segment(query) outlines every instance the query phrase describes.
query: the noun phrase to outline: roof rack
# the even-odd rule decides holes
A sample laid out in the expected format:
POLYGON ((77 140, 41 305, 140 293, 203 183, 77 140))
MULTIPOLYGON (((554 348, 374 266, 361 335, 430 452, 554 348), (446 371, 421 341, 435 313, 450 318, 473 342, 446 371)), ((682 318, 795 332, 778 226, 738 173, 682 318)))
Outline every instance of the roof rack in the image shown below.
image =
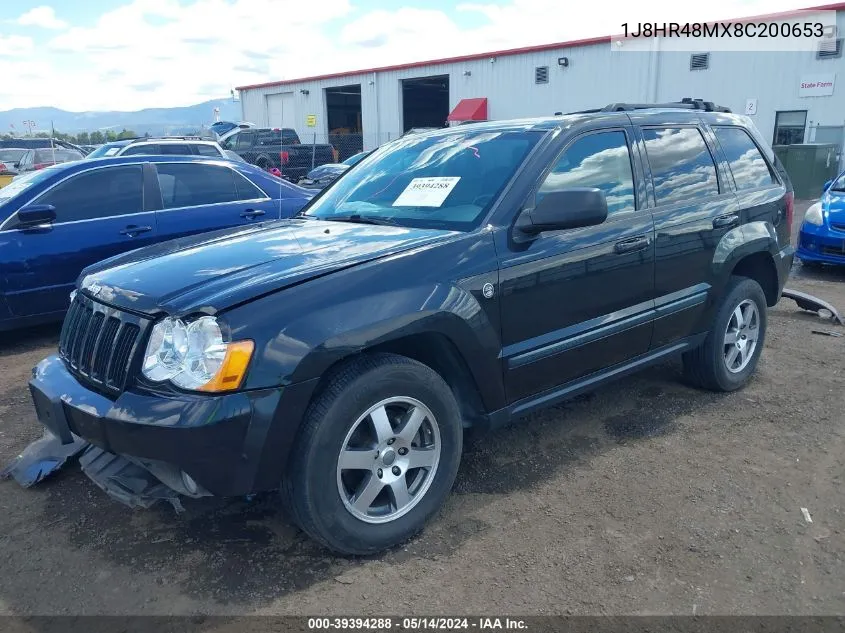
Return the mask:
POLYGON ((719 106, 712 102, 700 99, 684 98, 677 102, 654 104, 620 103, 612 103, 599 110, 603 112, 628 111, 644 109, 666 108, 679 109, 699 110, 707 112, 718 112, 731 113, 730 109, 723 106, 719 106))

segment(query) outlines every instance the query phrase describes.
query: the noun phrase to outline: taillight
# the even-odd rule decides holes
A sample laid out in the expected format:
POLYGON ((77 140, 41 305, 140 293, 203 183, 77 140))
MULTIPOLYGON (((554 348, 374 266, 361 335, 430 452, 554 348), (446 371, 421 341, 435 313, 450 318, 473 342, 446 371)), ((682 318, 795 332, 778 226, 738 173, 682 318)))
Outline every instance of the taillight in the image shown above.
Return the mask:
POLYGON ((0 162, 0 172, 4 172, 8 169, 5 163, 0 162))
POLYGON ((794 192, 788 192, 785 199, 786 205, 786 210, 785 219, 788 229, 788 233, 791 237, 793 223, 794 211, 794 192))
POLYGON ((289 160, 289 152, 287 151, 281 151, 280 154, 280 159, 282 164, 284 165, 288 164, 289 160))

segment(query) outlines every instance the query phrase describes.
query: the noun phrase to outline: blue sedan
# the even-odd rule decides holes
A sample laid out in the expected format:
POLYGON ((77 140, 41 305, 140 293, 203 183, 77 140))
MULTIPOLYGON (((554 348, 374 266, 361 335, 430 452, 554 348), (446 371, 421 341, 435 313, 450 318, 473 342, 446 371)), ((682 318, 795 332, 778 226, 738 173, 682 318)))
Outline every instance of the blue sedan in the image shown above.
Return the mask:
POLYGON ((823 263, 845 265, 845 172, 834 180, 824 184, 822 198, 809 207, 806 213, 800 230, 797 256, 804 264, 819 264, 823 263))
POLYGON ((0 331, 60 319, 69 305, 69 295, 80 272, 87 266, 117 254, 162 241, 203 232, 294 216, 315 193, 299 187, 246 163, 190 156, 136 156, 79 161, 50 167, 19 176, 0 191, 0 331))

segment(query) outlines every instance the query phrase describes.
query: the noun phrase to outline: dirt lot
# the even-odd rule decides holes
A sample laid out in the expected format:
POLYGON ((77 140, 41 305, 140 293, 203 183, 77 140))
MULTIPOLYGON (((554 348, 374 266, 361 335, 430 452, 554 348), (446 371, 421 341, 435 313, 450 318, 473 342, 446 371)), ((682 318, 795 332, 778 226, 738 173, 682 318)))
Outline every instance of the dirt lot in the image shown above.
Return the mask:
MULTIPOLYGON (((293 528, 279 512, 274 498, 188 501, 185 514, 177 516, 169 506, 133 512, 110 500, 74 467, 29 491, 12 482, 0 482, 0 613, 41 614, 305 613, 310 614, 593 614, 650 613, 845 614, 845 339, 811 334, 811 328, 832 329, 785 300, 770 312, 769 332, 758 374, 747 389, 730 395, 703 393, 680 384, 677 364, 666 364, 534 417, 519 425, 469 442, 454 494, 444 511, 420 537, 399 550, 371 559, 343 559, 328 555, 293 528), (809 509, 813 523, 806 523, 800 508, 809 509)), ((7 334, 0 342, 0 463, 5 463, 39 434, 25 382, 31 367, 56 346, 57 327, 7 334)), ((797 263, 789 286, 816 294, 845 310, 845 271, 806 272, 797 263)))

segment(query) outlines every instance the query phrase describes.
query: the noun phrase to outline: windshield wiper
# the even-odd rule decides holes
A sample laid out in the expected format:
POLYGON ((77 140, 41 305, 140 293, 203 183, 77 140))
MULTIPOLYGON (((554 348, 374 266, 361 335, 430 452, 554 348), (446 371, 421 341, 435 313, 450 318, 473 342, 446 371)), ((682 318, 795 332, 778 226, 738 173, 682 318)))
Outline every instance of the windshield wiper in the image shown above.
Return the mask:
POLYGON ((397 226, 398 224, 394 219, 367 215, 363 216, 359 214, 350 214, 352 215, 340 216, 328 216, 324 218, 325 220, 332 221, 356 223, 376 225, 382 225, 397 226))

